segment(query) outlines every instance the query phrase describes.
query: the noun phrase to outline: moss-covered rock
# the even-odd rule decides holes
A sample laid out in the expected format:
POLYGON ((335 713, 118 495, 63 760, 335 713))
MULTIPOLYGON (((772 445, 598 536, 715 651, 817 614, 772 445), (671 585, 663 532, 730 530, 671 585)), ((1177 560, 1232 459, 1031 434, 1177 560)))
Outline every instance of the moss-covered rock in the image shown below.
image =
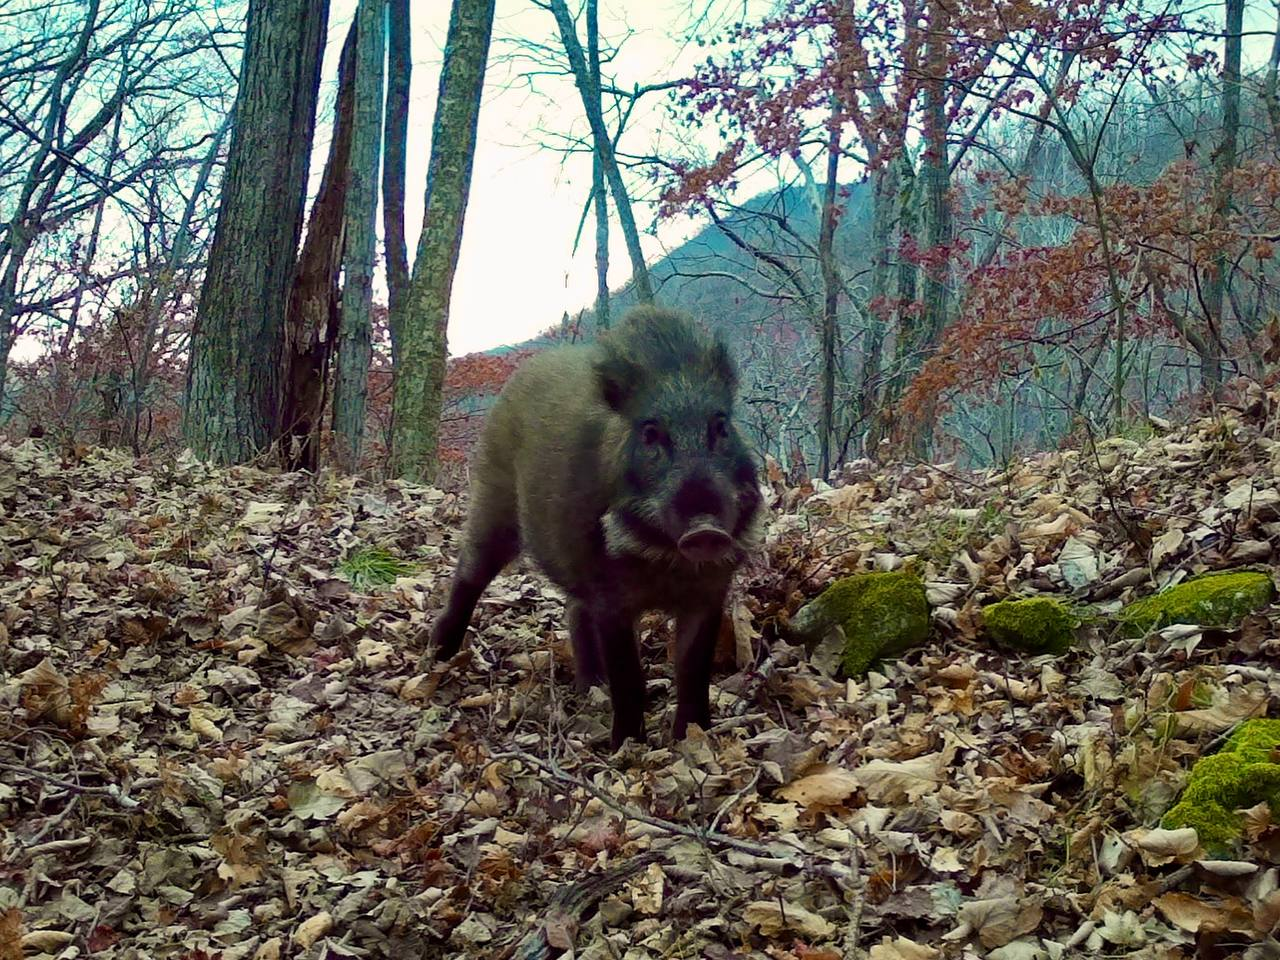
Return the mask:
POLYGON ((1083 621, 1067 606, 1053 597, 1034 597, 1022 599, 1010 599, 987 606, 982 611, 986 631, 997 643, 1031 653, 1062 653, 1069 649, 1075 639, 1077 629, 1083 621))
POLYGON ((929 610, 923 583, 918 576, 906 571, 858 573, 835 582, 813 601, 801 609, 791 620, 792 634, 808 645, 818 643, 834 626, 843 629, 845 641, 841 663, 846 676, 861 676, 875 659, 901 653, 924 642, 929 632, 929 610))
POLYGON ((1179 802, 1167 812, 1162 820, 1162 826, 1171 829, 1189 827, 1195 828, 1201 842, 1213 855, 1230 854, 1242 835, 1242 822, 1237 810, 1266 801, 1274 811, 1280 811, 1280 719, 1257 719, 1241 724, 1221 751, 1196 761, 1179 802))
POLYGON ((1126 635, 1137 636, 1173 624, 1192 624, 1211 627, 1230 627, 1238 625, 1244 616, 1269 604, 1276 590, 1269 574, 1251 571, 1236 571, 1204 575, 1187 581, 1159 594, 1134 601, 1120 611, 1119 618, 1126 635))

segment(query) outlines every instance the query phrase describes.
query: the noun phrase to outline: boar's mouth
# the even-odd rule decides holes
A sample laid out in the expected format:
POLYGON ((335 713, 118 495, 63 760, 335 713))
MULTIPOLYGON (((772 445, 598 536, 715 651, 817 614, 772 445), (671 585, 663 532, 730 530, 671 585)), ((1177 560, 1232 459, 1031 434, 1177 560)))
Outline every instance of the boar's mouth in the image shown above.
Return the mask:
POLYGON ((696 564, 713 563, 722 562, 731 557, 735 546, 733 539, 713 517, 703 516, 694 519, 677 542, 677 548, 684 557, 696 564))
POLYGON ((607 554, 612 557, 632 556, 654 562, 672 564, 682 560, 697 565, 713 565, 739 563, 745 557, 747 545, 718 526, 711 524, 692 526, 677 540, 643 518, 622 509, 615 508, 606 512, 601 519, 607 554))

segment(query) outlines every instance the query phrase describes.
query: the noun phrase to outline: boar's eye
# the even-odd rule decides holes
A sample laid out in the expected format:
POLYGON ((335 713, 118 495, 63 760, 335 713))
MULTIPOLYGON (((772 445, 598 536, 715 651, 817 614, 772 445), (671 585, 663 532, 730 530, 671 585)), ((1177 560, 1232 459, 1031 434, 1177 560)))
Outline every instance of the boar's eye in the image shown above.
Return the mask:
POLYGON ((724 414, 718 413, 712 419, 709 426, 708 435, 709 446, 714 447, 717 442, 728 437, 728 419, 724 414))
POLYGON ((647 447, 655 447, 663 444, 665 438, 665 434, 660 425, 653 421, 647 421, 641 425, 640 434, 641 442, 647 447))

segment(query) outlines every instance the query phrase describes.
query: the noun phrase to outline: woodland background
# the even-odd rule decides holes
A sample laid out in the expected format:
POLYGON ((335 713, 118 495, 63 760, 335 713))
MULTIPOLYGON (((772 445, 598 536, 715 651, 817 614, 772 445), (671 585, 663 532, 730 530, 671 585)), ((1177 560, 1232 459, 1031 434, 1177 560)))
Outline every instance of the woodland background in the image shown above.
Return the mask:
POLYGON ((632 303, 652 297, 690 310, 728 337, 745 366, 741 415, 756 444, 796 478, 887 451, 986 466, 1087 433, 1137 433, 1221 393, 1234 377, 1261 378, 1276 342, 1274 239, 1280 234, 1276 9, 1267 3, 939 2, 933 0, 680 5, 672 36, 708 50, 694 76, 612 76, 610 65, 631 36, 600 36, 597 1, 528 0, 547 12, 545 37, 493 36, 493 2, 454 3, 434 120, 425 227, 411 258, 404 222, 407 131, 429 121, 409 114, 411 7, 405 0, 362 1, 347 33, 336 79, 320 77, 329 20, 326 0, 249 4, 199 0, 6 3, 0 25, 0 430, 151 452, 188 447, 223 463, 262 457, 427 479, 461 468, 486 405, 524 354, 557 340, 590 337, 632 303), (535 93, 541 78, 571 75, 582 97, 582 120, 571 129, 529 132, 542 148, 592 154, 595 175, 575 245, 596 242, 601 281, 597 301, 547 320, 540 339, 446 362, 448 325, 486 324, 488 317, 448 316, 486 60, 512 58, 535 93), (674 218, 691 218, 691 239, 646 263, 637 237, 674 218), (633 110, 659 98, 669 120, 658 145, 627 136, 633 110), (632 282, 611 292, 605 279, 610 257, 630 259, 632 282), (608 249, 619 226, 624 250, 608 249))

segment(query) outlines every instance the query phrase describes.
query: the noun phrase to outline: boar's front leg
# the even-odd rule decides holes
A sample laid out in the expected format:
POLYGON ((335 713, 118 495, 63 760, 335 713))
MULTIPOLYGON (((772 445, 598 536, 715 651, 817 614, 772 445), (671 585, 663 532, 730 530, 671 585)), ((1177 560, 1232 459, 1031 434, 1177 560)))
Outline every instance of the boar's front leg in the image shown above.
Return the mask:
MULTIPOLYGON (((433 636, 436 658, 440 661, 448 660, 458 653, 475 607, 485 588, 519 552, 519 532, 513 525, 484 523, 484 514, 477 517, 473 514, 452 584, 446 606, 434 625, 433 636)), ((429 666, 425 654, 419 664, 419 670, 426 670, 429 666)))
POLYGON ((628 737, 639 743, 644 743, 645 681, 635 635, 633 618, 615 610, 599 613, 598 608, 590 615, 595 624, 599 646, 604 658, 613 711, 611 746, 616 751, 628 737))
POLYGON ((575 676, 578 689, 584 692, 591 687, 604 684, 607 677, 599 635, 593 620, 584 604, 571 600, 567 612, 568 625, 573 649, 575 676))
POLYGON ((673 740, 684 739, 689 723, 696 723, 706 732, 710 727, 709 687, 715 650, 723 616, 723 598, 717 597, 713 605, 685 612, 678 617, 676 651, 676 673, 677 707, 672 733, 673 740))

